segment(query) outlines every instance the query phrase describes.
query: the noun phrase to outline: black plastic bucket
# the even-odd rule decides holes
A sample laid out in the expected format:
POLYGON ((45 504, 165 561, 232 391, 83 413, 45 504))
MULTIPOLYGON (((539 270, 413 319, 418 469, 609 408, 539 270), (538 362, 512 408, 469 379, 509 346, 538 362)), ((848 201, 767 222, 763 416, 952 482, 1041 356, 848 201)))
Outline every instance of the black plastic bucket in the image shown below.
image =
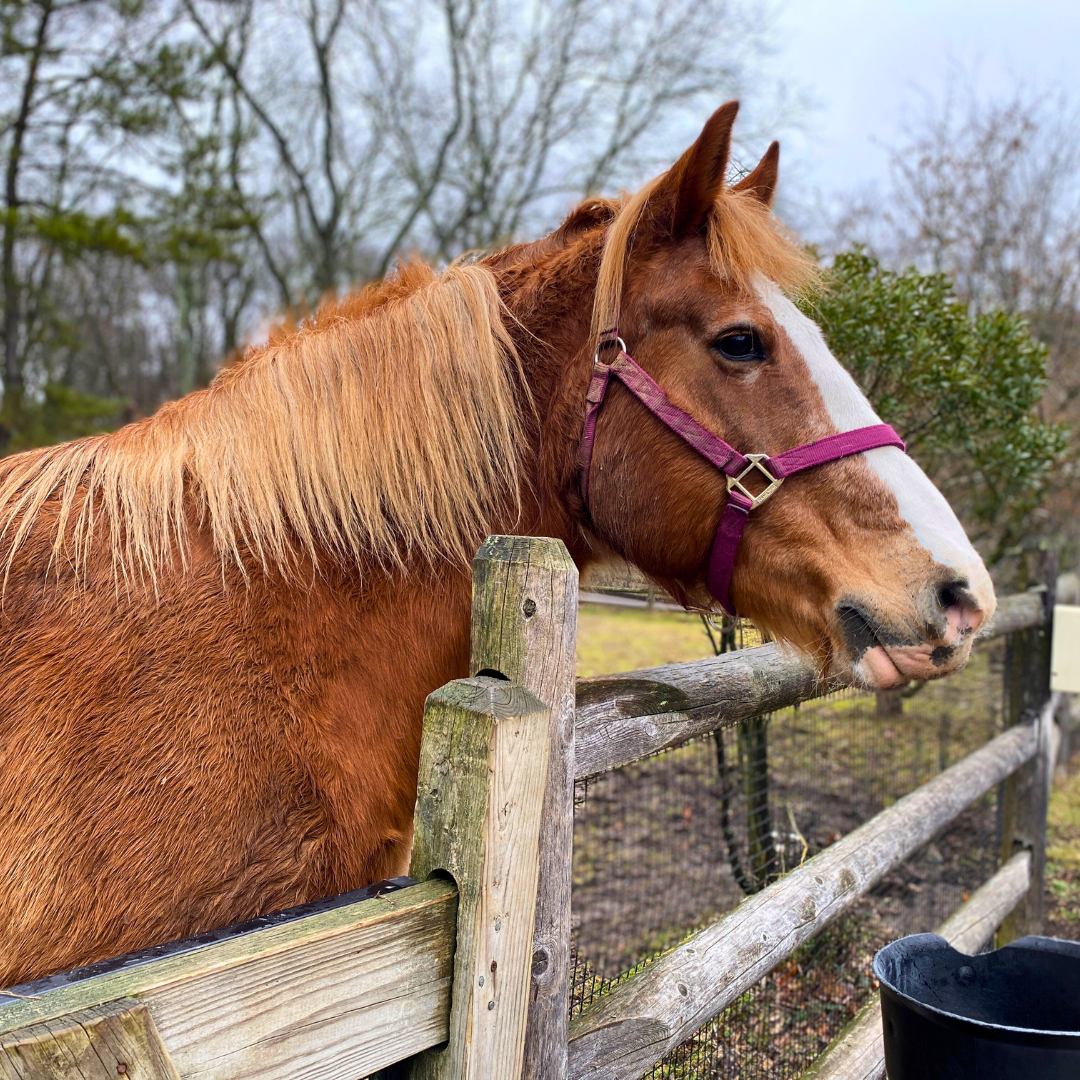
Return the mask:
POLYGON ((885 1055, 888 1080, 1080 1080, 1080 943, 1042 937, 1024 937, 997 951, 971 956, 956 952, 941 936, 922 933, 897 940, 877 953, 872 967, 881 984, 885 1055))

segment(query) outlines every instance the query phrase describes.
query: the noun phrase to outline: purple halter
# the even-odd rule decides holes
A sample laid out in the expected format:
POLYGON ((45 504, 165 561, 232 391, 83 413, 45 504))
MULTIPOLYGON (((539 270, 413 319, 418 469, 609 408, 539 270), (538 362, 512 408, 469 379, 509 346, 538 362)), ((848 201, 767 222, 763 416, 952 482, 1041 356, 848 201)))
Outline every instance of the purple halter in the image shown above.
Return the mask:
POLYGON ((611 330, 602 335, 586 397, 587 403, 580 453, 582 499, 588 508, 590 471, 597 418, 612 376, 619 379, 634 396, 664 424, 726 475, 729 494, 712 547, 707 578, 708 589, 728 613, 735 614, 729 591, 737 552, 749 513, 773 495, 786 477, 809 468, 879 447, 893 446, 906 451, 905 443, 888 423, 868 426, 830 436, 794 448, 772 457, 762 454, 741 454, 669 400, 660 386, 627 354, 624 342, 611 330), (755 470, 768 485, 756 497, 741 483, 755 470), (616 347, 619 353, 609 365, 600 361, 600 353, 605 347, 616 347))

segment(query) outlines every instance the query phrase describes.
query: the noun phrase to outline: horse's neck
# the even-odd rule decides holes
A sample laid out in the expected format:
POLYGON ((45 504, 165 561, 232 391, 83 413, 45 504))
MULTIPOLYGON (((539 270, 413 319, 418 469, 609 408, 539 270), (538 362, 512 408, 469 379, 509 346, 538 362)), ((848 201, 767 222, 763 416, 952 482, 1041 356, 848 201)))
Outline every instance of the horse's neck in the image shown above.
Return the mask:
POLYGON ((513 334, 528 382, 532 403, 524 409, 532 447, 529 472, 522 496, 523 512, 514 531, 523 534, 562 538, 578 562, 586 552, 575 514, 578 473, 577 460, 584 418, 584 399, 592 364, 587 352, 594 282, 570 276, 540 279, 523 273, 517 289, 507 294, 507 304, 514 317, 513 334))

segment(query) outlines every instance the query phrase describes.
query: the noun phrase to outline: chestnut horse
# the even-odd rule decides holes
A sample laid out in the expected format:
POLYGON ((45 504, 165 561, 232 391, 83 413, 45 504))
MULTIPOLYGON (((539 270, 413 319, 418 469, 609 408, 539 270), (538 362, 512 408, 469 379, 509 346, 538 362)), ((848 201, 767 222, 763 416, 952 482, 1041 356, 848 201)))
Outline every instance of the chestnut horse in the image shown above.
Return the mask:
MULTIPOLYGON (((633 198, 584 202, 553 235, 438 274, 417 263, 279 334, 201 390, 118 432, 7 458, 0 465, 0 563, 4 568, 0 685, 0 985, 7 985, 356 887, 403 871, 410 846, 423 702, 431 690, 468 672, 471 557, 487 532, 561 537, 579 566, 616 551, 690 604, 709 605, 705 567, 727 493, 723 475, 613 382, 598 418, 586 508, 578 454, 598 330, 616 325, 630 352, 681 409, 740 450, 770 453, 879 421, 865 399, 788 296, 811 279, 814 267, 771 216, 778 146, 740 183, 724 184, 735 104, 718 109, 680 161, 633 198)), ((995 602, 988 575, 944 499, 902 450, 885 446, 799 474, 749 519, 730 587, 741 614, 870 687, 945 674, 960 667, 995 602)))

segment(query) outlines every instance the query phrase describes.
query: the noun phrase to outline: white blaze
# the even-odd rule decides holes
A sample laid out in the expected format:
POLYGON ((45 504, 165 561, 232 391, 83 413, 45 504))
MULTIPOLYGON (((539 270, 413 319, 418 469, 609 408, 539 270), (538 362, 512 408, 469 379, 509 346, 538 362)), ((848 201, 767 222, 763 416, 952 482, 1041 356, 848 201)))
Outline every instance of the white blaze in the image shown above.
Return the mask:
MULTIPOLYGON (((917 540, 937 562, 950 567, 965 577, 980 604, 989 601, 993 594, 989 576, 949 504, 912 458, 896 447, 883 447, 864 452, 867 462, 894 495, 901 515, 911 527, 917 540)), ((759 295, 802 356, 820 392, 829 415, 838 432, 881 423, 869 402, 848 372, 831 353, 818 326, 801 312, 772 282, 762 281, 758 285, 759 295)))

